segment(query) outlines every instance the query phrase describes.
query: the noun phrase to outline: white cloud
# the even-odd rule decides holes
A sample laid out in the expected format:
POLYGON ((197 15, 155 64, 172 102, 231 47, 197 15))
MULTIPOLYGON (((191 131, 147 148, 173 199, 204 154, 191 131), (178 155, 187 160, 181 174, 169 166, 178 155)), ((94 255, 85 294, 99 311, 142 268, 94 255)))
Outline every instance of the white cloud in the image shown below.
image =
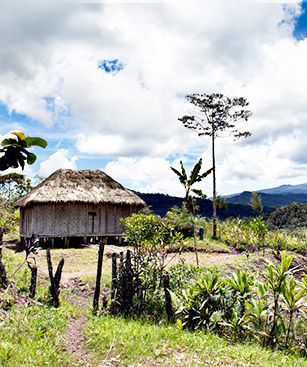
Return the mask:
MULTIPOLYGON (((129 188, 142 192, 163 193, 181 197, 184 197, 185 191, 176 174, 172 171, 170 167, 173 167, 180 171, 180 159, 170 160, 159 158, 144 157, 139 159, 133 158, 120 158, 116 161, 109 162, 103 170, 108 174, 129 188)), ((209 176, 200 183, 194 186, 205 191, 210 195, 208 191, 208 183, 213 179, 209 176)), ((188 174, 188 176, 192 167, 197 161, 189 162, 186 158, 181 158, 188 174)), ((205 172, 204 166, 202 172, 205 172)))
MULTIPOLYGON (((297 42, 292 35, 296 19, 302 10, 297 1, 286 6, 280 3, 259 3, 248 1, 231 2, 227 1, 210 2, 198 0, 190 4, 183 1, 171 1, 147 4, 84 4, 55 2, 33 3, 27 7, 10 4, 1 4, 0 21, 0 32, 7 36, 0 39, 0 99, 10 111, 14 110, 42 123, 51 128, 70 117, 64 135, 73 130, 78 152, 116 159, 105 167, 112 174, 130 182, 133 187, 145 190, 177 193, 181 191, 168 167, 173 158, 190 154, 197 158, 201 154, 208 169, 210 164, 210 142, 183 128, 177 119, 191 109, 181 97, 186 93, 221 92, 231 96, 246 96, 253 114, 249 122, 242 124, 242 129, 252 131, 253 137, 236 143, 227 138, 217 141, 218 191, 227 193, 245 185, 246 189, 259 185, 281 184, 283 180, 305 180, 304 170, 307 162, 304 155, 307 112, 307 70, 306 66, 307 40, 297 42), (97 68, 100 61, 117 59, 125 67, 115 75, 97 68), (287 174, 282 171, 281 165, 286 168, 287 174)), ((77 167, 77 158, 69 156, 68 150, 61 149, 41 164, 40 174, 44 175, 61 166, 77 167)))
POLYGON ((126 158, 122 157, 117 160, 108 163, 103 170, 115 179, 124 184, 128 188, 137 190, 142 192, 163 193, 172 193, 173 195, 184 196, 184 190, 175 175, 170 168, 171 165, 178 164, 176 161, 172 162, 162 158, 153 158, 147 157, 139 159, 133 158, 126 158))
POLYGON ((51 155, 48 159, 42 162, 41 162, 39 170, 39 175, 44 177, 48 177, 51 174, 58 169, 62 168, 71 169, 75 169, 77 168, 76 164, 77 158, 76 156, 71 156, 69 151, 65 149, 62 148, 55 153, 51 155))

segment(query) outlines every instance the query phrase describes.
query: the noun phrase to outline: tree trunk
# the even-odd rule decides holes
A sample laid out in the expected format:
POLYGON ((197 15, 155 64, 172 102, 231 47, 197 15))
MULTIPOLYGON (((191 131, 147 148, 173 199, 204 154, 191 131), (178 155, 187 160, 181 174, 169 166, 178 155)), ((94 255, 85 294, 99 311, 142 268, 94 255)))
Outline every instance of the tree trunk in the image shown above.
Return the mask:
POLYGON ((213 176, 213 214, 212 218, 213 226, 213 238, 216 238, 217 236, 216 214, 216 175, 215 156, 215 133, 213 125, 212 126, 212 160, 213 172, 212 170, 213 176))
POLYGON ((93 307, 93 311, 95 314, 98 310, 99 304, 100 286, 102 269, 103 258, 104 248, 104 243, 100 243, 99 245, 98 258, 97 272, 96 281, 96 285, 94 294, 93 307))

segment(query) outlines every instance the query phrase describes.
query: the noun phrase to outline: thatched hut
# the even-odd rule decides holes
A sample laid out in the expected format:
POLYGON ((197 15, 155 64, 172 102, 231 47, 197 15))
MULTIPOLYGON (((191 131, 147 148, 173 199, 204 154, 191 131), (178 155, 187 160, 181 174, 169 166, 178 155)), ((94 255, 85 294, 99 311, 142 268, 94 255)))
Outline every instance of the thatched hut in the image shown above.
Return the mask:
POLYGON ((120 218, 126 217, 145 206, 145 202, 132 192, 127 189, 100 170, 82 170, 60 169, 55 172, 26 195, 15 202, 16 206, 20 208, 20 236, 22 241, 35 234, 46 241, 52 246, 56 243, 63 243, 67 247, 73 243, 87 242, 91 239, 101 240, 106 238, 109 242, 122 237, 122 229, 120 218))

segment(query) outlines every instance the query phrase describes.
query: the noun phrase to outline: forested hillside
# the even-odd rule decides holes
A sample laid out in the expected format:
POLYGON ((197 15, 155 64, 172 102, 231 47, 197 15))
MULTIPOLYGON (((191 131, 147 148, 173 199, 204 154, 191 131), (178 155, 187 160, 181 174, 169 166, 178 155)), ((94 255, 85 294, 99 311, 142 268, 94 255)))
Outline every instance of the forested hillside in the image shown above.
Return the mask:
POLYGON ((293 204, 279 208, 274 212, 270 215, 269 220, 270 224, 274 227, 280 229, 285 227, 290 228, 296 229, 302 227, 307 227, 307 204, 293 203, 293 204))
MULTIPOLYGON (((184 200, 184 198, 176 197, 163 194, 153 194, 136 192, 137 195, 140 196, 153 211, 163 217, 172 207, 176 206, 181 207, 184 200)), ((228 210, 217 210, 217 214, 220 219, 224 219, 230 217, 241 217, 258 216, 249 205, 245 204, 246 205, 238 204, 228 203, 228 210)), ((197 206, 199 206, 198 214, 205 217, 212 218, 212 201, 208 199, 197 199, 197 206)), ((273 212, 276 208, 264 207, 264 213, 269 214, 273 212)))
MULTIPOLYGON (((273 207, 277 208, 297 202, 302 203, 307 203, 307 194, 292 194, 288 193, 282 194, 269 194, 258 192, 258 193, 262 200, 262 204, 265 206, 273 207)), ((249 204, 252 193, 249 191, 244 191, 244 192, 236 196, 231 197, 227 198, 227 203, 245 204, 249 204)))

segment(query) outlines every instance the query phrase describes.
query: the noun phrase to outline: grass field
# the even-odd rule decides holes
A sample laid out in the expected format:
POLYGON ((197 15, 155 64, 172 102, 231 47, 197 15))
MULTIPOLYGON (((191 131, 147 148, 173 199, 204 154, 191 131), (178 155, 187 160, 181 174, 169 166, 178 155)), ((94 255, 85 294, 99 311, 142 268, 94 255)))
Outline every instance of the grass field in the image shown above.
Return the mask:
MULTIPOLYGON (((31 301, 27 296, 27 290, 30 280, 29 270, 25 264, 14 274, 19 265, 23 262, 24 253, 16 254, 10 249, 4 249, 4 261, 11 284, 7 290, 0 292, 2 303, 6 298, 8 307, 0 309, 0 366, 97 366, 172 366, 284 366, 307 366, 306 359, 262 348, 254 344, 235 343, 216 335, 201 331, 190 332, 182 329, 176 324, 167 324, 166 320, 155 323, 148 319, 136 320, 110 316, 101 312, 94 316, 91 312, 92 301, 96 272, 98 248, 94 246, 81 249, 60 249, 50 250, 54 269, 62 256, 65 261, 61 284, 60 307, 56 308, 46 305, 48 294, 48 275, 45 251, 43 250, 36 255, 38 270, 38 289, 35 301, 31 301)), ((250 266, 251 271, 256 271, 262 255, 252 254, 248 257, 242 254, 214 252, 199 252, 201 266, 217 267, 226 271, 236 266, 250 266)), ((123 248, 107 247, 105 251, 101 291, 111 280, 111 252, 120 252, 123 248)), ((195 262, 195 254, 188 252, 181 255, 170 255, 171 263, 177 262, 181 256, 188 262, 195 262)))

